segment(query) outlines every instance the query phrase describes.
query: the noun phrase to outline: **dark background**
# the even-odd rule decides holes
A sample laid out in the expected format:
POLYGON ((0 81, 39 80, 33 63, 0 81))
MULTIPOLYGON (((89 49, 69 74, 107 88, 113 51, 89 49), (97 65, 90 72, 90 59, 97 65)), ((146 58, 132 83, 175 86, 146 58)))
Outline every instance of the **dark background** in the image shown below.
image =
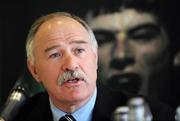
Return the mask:
MULTIPOLYGON (((38 17, 47 13, 55 11, 67 11, 75 14, 79 16, 83 16, 86 10, 87 10, 92 7, 97 5, 96 2, 99 1, 103 1, 101 0, 92 1, 80 0, 33 0, 15 1, 11 1, 5 0, 0 2, 0 9, 1 13, 0 18, 0 106, 4 103, 8 95, 14 84, 20 75, 21 75, 25 65, 25 47, 24 47, 27 34, 31 24, 38 17)), ((179 4, 177 4, 177 1, 168 1, 162 0, 164 1, 162 4, 167 7, 167 11, 163 12, 169 16, 169 20, 173 20, 172 27, 173 30, 172 33, 179 34, 179 27, 175 25, 177 24, 178 26, 180 13, 179 10, 179 4), (173 10, 175 12, 168 12, 169 10, 173 10)))

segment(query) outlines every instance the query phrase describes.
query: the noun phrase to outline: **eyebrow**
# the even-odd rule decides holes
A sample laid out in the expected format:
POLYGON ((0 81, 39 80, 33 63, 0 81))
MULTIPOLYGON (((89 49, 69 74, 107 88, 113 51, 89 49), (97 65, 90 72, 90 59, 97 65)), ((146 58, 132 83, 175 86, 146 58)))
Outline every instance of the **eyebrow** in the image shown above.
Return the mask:
POLYGON ((87 44, 89 42, 82 40, 77 40, 69 42, 71 44, 87 44))
POLYGON ((146 24, 141 24, 136 26, 136 27, 133 28, 128 31, 128 34, 130 34, 138 30, 146 28, 147 29, 153 29, 159 31, 160 31, 160 26, 158 24, 152 23, 144 23, 146 24))
MULTIPOLYGON (((69 44, 85 44, 89 42, 81 40, 80 40, 77 40, 69 42, 69 44)), ((49 47, 44 50, 45 54, 46 53, 49 51, 53 50, 53 49, 61 47, 61 45, 56 45, 49 47)))
POLYGON ((55 45, 50 47, 49 47, 44 50, 46 54, 48 51, 49 51, 54 49, 60 47, 60 45, 55 45))

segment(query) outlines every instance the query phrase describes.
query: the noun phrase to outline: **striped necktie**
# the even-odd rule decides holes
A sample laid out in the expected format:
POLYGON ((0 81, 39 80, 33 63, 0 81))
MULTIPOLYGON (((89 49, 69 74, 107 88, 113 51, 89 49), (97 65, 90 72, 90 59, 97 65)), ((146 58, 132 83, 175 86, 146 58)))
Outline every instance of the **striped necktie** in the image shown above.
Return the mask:
POLYGON ((74 117, 72 115, 68 114, 66 114, 66 115, 60 118, 59 121, 76 121, 74 117))

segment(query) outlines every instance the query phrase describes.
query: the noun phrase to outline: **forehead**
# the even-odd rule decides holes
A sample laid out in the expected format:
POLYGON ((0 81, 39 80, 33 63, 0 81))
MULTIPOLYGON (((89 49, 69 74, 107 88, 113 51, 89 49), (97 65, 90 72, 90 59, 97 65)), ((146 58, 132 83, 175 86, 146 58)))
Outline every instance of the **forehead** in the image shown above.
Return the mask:
POLYGON ((67 37, 71 38, 76 37, 82 38, 80 37, 89 37, 89 35, 87 31, 80 23, 73 19, 69 17, 61 16, 63 17, 56 17, 49 20, 43 23, 39 28, 35 36, 35 41, 39 40, 37 41, 44 40, 42 41, 56 39, 60 38, 58 39, 63 39, 64 37, 68 38, 67 37))
POLYGON ((134 27, 140 24, 149 23, 157 23, 155 18, 152 14, 143 12, 139 12, 134 9, 125 9, 121 11, 109 14, 103 14, 98 16, 90 21, 90 25, 92 28, 93 29, 98 29, 115 30, 113 31, 120 30, 126 30, 130 28, 134 27))

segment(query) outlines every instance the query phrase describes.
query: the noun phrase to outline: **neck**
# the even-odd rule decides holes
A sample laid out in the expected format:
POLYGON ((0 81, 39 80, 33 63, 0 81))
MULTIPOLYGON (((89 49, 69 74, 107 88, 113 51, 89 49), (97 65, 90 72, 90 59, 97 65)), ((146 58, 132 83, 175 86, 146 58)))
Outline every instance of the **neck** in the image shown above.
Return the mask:
POLYGON ((51 100, 54 105, 55 106, 62 111, 68 113, 73 113, 74 112, 87 103, 93 95, 95 93, 92 93, 92 94, 83 99, 79 100, 64 101, 60 100, 55 100, 50 97, 51 100))
POLYGON ((62 102, 58 101, 58 104, 57 102, 52 100, 52 102, 56 107, 64 112, 69 113, 73 113, 74 112, 85 104, 89 99, 88 97, 86 100, 82 100, 67 102, 62 102))

